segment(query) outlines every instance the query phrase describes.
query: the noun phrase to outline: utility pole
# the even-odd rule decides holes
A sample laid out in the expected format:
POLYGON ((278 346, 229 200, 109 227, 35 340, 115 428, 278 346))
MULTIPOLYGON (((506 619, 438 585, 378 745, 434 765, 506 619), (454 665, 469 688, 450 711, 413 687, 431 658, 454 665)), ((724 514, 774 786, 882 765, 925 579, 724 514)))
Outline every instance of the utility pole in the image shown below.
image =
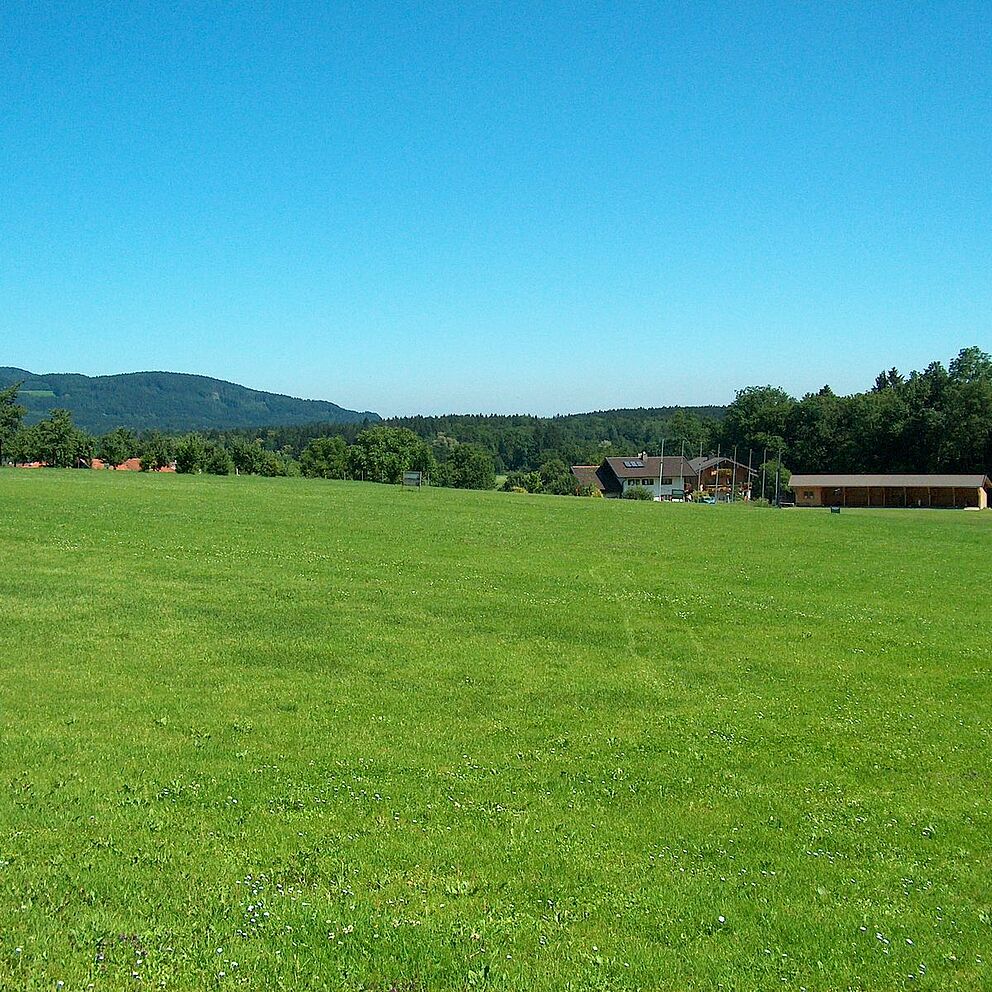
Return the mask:
POLYGON ((767 460, 767 447, 765 447, 762 465, 761 497, 764 502, 766 495, 766 482, 767 460))
POLYGON ((782 449, 780 447, 777 459, 776 470, 775 502, 777 507, 781 509, 780 494, 781 464, 782 449))
POLYGON ((716 462, 714 466, 714 499, 718 504, 719 498, 719 465, 721 448, 719 444, 718 444, 716 456, 716 462))
POLYGON ((733 449, 732 476, 731 498, 731 502, 735 502, 736 496, 736 476, 737 454, 737 445, 735 445, 733 449))
POLYGON ((752 460, 753 450, 749 448, 749 454, 747 468, 747 476, 746 480, 747 488, 747 498, 749 502, 752 496, 751 489, 751 478, 752 460))

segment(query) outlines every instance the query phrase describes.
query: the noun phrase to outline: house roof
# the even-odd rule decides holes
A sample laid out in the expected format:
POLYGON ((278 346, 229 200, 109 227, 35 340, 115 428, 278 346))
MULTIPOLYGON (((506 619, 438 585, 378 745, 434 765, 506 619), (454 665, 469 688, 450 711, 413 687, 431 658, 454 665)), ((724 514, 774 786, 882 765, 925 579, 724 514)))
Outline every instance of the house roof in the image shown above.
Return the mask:
POLYGON ((600 477, 600 466, 596 465, 577 465, 571 467, 571 472, 576 479, 579 485, 590 485, 602 492, 608 491, 608 487, 605 480, 600 477))
POLYGON ((131 471, 141 471, 141 462, 140 458, 134 457, 128 459, 116 466, 110 464, 99 458, 94 458, 90 460, 90 467, 93 469, 113 469, 131 471))
POLYGON ((696 476, 688 460, 680 456, 667 456, 663 459, 657 456, 606 457, 605 462, 619 480, 629 479, 696 476))
MULTIPOLYGON (((141 459, 136 457, 127 460, 118 466, 116 470, 127 471, 141 471, 141 459)), ((102 470, 102 469, 113 468, 113 466, 108 466, 106 462, 98 458, 93 458, 90 462, 90 468, 102 470)), ((176 472, 173 464, 153 471, 165 473, 176 472)))
POLYGON ((789 484, 790 488, 805 487, 824 487, 831 488, 854 487, 885 487, 978 488, 992 485, 985 474, 976 474, 792 474, 789 484))
MULTIPOLYGON (((692 467, 694 473, 698 474, 699 472, 707 470, 715 466, 721 466, 725 465, 732 467, 736 465, 739 470, 748 471, 747 465, 739 462, 735 462, 734 459, 728 456, 721 456, 718 458, 714 456, 708 456, 704 457, 698 457, 691 459, 689 463, 692 467)), ((757 475, 757 470, 753 468, 750 471, 752 475, 757 475)))

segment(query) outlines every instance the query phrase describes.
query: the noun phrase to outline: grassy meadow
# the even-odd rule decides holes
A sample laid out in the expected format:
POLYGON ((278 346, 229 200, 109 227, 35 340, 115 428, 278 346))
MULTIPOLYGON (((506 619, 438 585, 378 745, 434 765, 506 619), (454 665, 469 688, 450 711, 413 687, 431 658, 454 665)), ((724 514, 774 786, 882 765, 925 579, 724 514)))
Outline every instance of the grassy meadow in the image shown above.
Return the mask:
POLYGON ((588 500, 285 480, 0 470, 0 989, 519 990, 980 989, 992 987, 992 787, 991 512, 771 510, 588 500))

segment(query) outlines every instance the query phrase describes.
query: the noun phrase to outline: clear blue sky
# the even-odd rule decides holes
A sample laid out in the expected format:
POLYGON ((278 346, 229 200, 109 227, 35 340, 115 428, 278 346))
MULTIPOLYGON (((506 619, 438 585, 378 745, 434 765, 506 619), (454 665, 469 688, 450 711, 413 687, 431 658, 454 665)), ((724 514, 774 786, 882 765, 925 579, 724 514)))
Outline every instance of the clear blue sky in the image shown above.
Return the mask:
POLYGON ((467 411, 561 412, 610 407, 729 401, 738 386, 774 382, 798 394, 828 382, 841 392, 865 388, 882 367, 919 368, 969 345, 992 346, 992 6, 988 3, 371 3, 85 3, 6 0, 0 14, 0 365, 93 374, 154 369, 195 372, 384 413, 467 411))

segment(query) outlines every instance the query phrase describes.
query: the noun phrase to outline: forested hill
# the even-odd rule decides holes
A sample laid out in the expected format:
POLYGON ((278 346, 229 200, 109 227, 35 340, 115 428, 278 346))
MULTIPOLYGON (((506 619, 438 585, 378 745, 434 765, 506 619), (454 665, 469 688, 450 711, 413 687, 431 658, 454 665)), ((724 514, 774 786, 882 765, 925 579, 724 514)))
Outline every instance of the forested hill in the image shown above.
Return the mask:
POLYGON ((26 423, 33 423, 47 416, 53 408, 69 409, 77 426, 97 435, 121 426, 140 431, 157 430, 170 432, 245 427, 300 425, 317 422, 345 424, 381 420, 377 413, 347 410, 329 401, 302 399, 253 389, 204 376, 165 372, 144 372, 92 377, 79 374, 35 374, 21 369, 0 367, 0 389, 23 381, 17 402, 27 409, 26 423))

